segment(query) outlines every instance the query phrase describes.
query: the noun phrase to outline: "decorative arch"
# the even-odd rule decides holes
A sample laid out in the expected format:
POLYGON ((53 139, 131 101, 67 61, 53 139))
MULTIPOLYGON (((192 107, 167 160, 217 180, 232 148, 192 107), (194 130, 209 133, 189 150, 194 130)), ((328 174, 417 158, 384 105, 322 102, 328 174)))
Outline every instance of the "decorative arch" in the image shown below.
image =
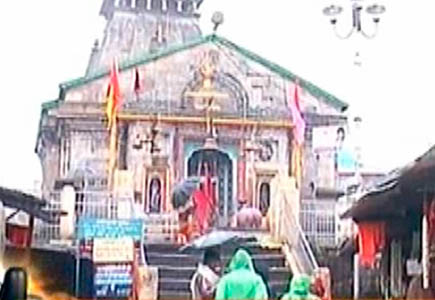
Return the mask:
MULTIPOLYGON (((222 110, 220 111, 227 113, 235 113, 242 114, 244 110, 244 107, 249 107, 249 94, 238 79, 231 74, 223 72, 217 72, 214 76, 213 81, 215 90, 229 95, 228 101, 221 106, 222 110)), ((201 88, 203 81, 202 77, 199 71, 195 71, 192 80, 187 83, 182 92, 181 99, 181 108, 189 108, 193 105, 188 100, 187 92, 199 90, 201 88)))

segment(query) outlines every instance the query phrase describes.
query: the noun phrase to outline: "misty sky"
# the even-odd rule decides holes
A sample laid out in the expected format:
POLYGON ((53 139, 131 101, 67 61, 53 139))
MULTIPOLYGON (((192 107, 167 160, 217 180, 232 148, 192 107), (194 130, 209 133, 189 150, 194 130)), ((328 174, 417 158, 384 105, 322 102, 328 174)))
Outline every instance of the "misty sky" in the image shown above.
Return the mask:
MULTIPOLYGON (((433 37, 435 2, 427 0, 399 1, 385 0, 379 2, 387 6, 387 12, 381 20, 379 35, 373 40, 366 40, 356 35, 348 40, 340 40, 335 37, 326 18, 320 13, 323 7, 334 2, 344 6, 344 22, 340 28, 344 32, 350 24, 350 1, 295 0, 205 0, 202 9, 202 27, 205 35, 211 32, 211 14, 218 9, 225 14, 225 23, 219 30, 219 34, 287 68, 296 74, 312 82, 350 104, 350 115, 360 115, 363 119, 363 132, 361 140, 364 161, 369 169, 386 170, 402 165, 415 158, 435 143, 433 111, 434 107, 433 77, 435 46, 433 37), (353 65, 355 51, 361 51, 362 68, 353 65)), ((102 37, 105 22, 103 18, 98 16, 101 0, 36 0, 30 1, 2 1, 0 5, 1 57, 0 79, 2 112, 0 120, 0 185, 14 188, 31 189, 35 180, 40 180, 41 174, 39 160, 34 152, 41 102, 58 98, 58 83, 84 75, 93 41, 102 37)), ((371 22, 366 22, 367 32, 372 29, 371 22)), ((368 1, 359 1, 363 4, 373 4, 368 1)))

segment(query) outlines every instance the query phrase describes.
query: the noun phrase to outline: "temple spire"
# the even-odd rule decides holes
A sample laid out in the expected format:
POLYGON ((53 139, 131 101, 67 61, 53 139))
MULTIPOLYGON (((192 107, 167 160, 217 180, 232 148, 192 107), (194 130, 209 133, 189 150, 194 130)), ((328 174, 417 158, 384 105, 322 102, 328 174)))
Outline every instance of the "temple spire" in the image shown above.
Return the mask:
POLYGON ((129 11, 139 13, 152 13, 156 14, 161 13, 163 14, 168 13, 172 15, 176 15, 182 17, 199 17, 199 9, 203 1, 204 0, 104 0, 100 12, 107 20, 113 17, 114 12, 119 11, 129 11))
POLYGON ((104 69, 108 69, 110 62, 115 58, 121 61, 135 59, 148 53, 158 51, 168 47, 184 44, 201 36, 201 31, 199 25, 199 9, 204 0, 103 0, 100 12, 100 15, 104 16, 107 22, 104 37, 99 48, 93 49, 89 65, 87 69, 86 76, 90 76, 104 69))

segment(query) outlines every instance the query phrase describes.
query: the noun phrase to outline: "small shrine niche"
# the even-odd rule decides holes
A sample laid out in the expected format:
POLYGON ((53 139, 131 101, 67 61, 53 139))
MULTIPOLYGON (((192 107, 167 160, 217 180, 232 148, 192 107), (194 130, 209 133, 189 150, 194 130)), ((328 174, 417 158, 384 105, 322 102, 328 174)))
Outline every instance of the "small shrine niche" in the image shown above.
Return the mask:
POLYGON ((269 182, 263 182, 260 184, 259 193, 259 197, 258 201, 259 205, 259 209, 262 215, 266 216, 270 206, 271 191, 269 182))
POLYGON ((150 213, 155 213, 157 214, 162 212, 162 182, 159 177, 154 177, 149 181, 148 192, 147 211, 150 213))

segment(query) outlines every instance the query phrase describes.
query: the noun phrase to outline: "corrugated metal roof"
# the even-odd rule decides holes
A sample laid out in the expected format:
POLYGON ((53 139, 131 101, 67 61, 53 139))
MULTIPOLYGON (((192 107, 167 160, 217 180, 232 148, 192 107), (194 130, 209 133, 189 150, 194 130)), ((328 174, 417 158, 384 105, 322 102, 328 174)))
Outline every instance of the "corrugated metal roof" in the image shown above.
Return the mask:
POLYGON ((32 195, 24 193, 20 191, 10 189, 2 187, 0 187, 0 199, 6 207, 17 209, 42 220, 46 222, 54 222, 56 213, 48 212, 43 210, 43 208, 46 203, 46 201, 32 195))
MULTIPOLYGON (((424 154, 402 168, 398 168, 390 172, 383 178, 377 181, 368 189, 352 207, 341 216, 343 218, 360 218, 364 216, 370 215, 370 211, 374 214, 381 215, 382 211, 380 208, 388 203, 391 205, 391 201, 399 197, 404 191, 409 190, 416 192, 430 182, 435 178, 435 145, 424 154)), ((404 207, 393 207, 386 213, 390 213, 396 209, 399 215, 404 207)))

